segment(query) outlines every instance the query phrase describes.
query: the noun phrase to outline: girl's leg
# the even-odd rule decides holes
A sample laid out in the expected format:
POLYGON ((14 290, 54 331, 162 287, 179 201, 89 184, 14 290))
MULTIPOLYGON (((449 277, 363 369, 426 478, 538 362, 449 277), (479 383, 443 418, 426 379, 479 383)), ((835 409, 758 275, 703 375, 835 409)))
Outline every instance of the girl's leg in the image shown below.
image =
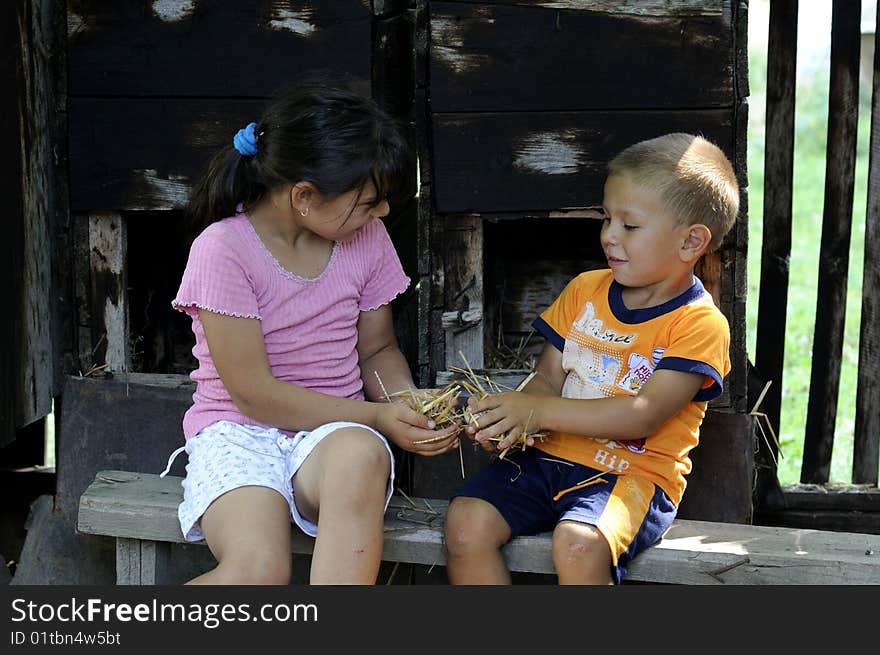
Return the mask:
POLYGON ((611 575, 612 559, 609 545, 597 528, 588 524, 563 520, 558 523, 553 533, 552 546, 554 564, 557 571, 559 584, 564 585, 609 585, 614 583, 611 575))
POLYGON ((345 427, 334 431, 319 442, 305 460, 293 477, 294 498, 300 515, 317 524, 318 531, 313 553, 310 577, 310 584, 374 584, 377 577, 383 545, 383 520, 387 486, 391 470, 390 456, 385 444, 370 431, 356 427, 345 427))
POLYGON ((453 499, 448 509, 445 528, 445 537, 447 553, 447 573, 451 584, 474 584, 495 585, 510 584, 510 575, 500 551, 501 547, 510 539, 511 533, 508 523, 493 505, 482 499, 460 496, 453 499))
POLYGON ((201 527, 208 545, 218 562, 214 569, 192 580, 187 584, 289 584, 291 573, 291 521, 289 504, 279 493, 266 487, 246 486, 229 491, 216 499, 207 509, 201 520, 201 527))

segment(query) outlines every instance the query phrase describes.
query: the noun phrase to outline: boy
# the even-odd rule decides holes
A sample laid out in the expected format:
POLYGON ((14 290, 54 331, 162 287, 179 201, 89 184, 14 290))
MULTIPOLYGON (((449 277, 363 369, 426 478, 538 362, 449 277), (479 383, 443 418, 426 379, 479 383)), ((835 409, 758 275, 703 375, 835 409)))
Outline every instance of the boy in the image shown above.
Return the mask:
POLYGON ((610 162, 604 190, 601 244, 610 268, 587 272, 576 277, 532 325, 547 338, 533 378, 521 391, 469 399, 469 410, 479 418, 466 430, 486 451, 503 451, 524 433, 547 432, 545 439, 527 438, 527 447, 496 460, 464 485, 450 504, 446 526, 448 577, 453 584, 507 584, 511 580, 499 549, 514 536, 553 530, 553 557, 560 584, 619 584, 629 562, 664 534, 676 514, 691 466, 688 452, 696 445, 707 402, 721 393, 723 379, 729 371, 729 326, 692 270, 702 254, 716 249, 734 222, 739 210, 738 186, 732 166, 719 148, 703 138, 685 134, 669 134, 630 146, 610 162))

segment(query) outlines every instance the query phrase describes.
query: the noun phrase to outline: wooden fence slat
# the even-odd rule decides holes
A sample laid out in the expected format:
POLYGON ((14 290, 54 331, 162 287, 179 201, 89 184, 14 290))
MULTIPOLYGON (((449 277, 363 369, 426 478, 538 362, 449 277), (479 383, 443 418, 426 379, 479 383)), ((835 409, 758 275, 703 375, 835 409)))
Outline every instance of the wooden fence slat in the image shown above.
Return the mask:
MULTIPOLYGON (((765 149, 763 228, 755 365, 765 379, 773 382, 761 406, 773 426, 780 425, 780 414, 791 245, 795 86, 796 74, 798 0, 780 0, 770 4, 766 104, 766 143, 773 145, 765 149)), ((777 450, 774 444, 770 444, 774 458, 777 450)))
POLYGON ((859 349, 858 384, 857 390, 852 479, 855 484, 878 484, 878 467, 880 463, 880 353, 880 266, 880 1, 878 1, 875 38, 871 128, 865 229, 863 291, 859 349))
POLYGON ((816 318, 813 343, 812 366, 801 479, 805 483, 826 483, 829 478, 837 410, 845 316, 850 239, 851 232, 858 116, 858 94, 861 3, 847 0, 834 0, 832 14, 831 66, 823 223, 818 278, 816 318))

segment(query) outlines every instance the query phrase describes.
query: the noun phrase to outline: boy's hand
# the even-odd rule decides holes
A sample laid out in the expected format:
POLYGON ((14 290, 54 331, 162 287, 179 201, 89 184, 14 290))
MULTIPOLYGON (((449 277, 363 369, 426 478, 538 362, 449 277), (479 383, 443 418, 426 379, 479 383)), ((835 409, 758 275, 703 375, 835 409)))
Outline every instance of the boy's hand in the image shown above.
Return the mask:
POLYGON ((378 404, 377 430, 405 451, 428 456, 441 455, 459 446, 457 434, 461 427, 456 423, 443 429, 435 429, 434 422, 400 402, 391 402, 378 404))
MULTIPOLYGON (((466 427, 467 434, 483 447, 486 452, 502 451, 517 442, 525 429, 531 434, 541 430, 541 421, 539 407, 540 398, 515 391, 490 395, 480 401, 472 396, 468 400, 468 410, 476 419, 476 424, 472 423, 466 427), (500 441, 492 441, 500 437, 500 441)), ((534 446, 534 437, 526 437, 526 446, 534 446)))

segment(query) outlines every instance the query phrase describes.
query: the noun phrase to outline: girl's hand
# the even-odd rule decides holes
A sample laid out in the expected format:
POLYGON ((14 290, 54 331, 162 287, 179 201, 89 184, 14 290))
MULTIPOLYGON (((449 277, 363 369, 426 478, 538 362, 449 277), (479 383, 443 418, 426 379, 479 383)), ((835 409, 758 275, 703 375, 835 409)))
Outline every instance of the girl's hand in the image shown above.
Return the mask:
POLYGON ((441 430, 434 429, 434 423, 425 416, 398 402, 380 403, 378 407, 377 430, 405 451, 427 456, 432 456, 446 453, 459 446, 458 434, 460 426, 455 424, 441 430))
MULTIPOLYGON (((502 451, 517 442, 525 429, 532 434, 541 430, 540 398, 516 391, 490 395, 480 401, 473 396, 468 399, 468 410, 476 419, 476 424, 472 423, 466 427, 467 434, 483 447, 486 452, 502 451), (500 438, 500 441, 491 441, 495 438, 500 438)), ((534 446, 534 437, 527 437, 526 446, 534 446)))

